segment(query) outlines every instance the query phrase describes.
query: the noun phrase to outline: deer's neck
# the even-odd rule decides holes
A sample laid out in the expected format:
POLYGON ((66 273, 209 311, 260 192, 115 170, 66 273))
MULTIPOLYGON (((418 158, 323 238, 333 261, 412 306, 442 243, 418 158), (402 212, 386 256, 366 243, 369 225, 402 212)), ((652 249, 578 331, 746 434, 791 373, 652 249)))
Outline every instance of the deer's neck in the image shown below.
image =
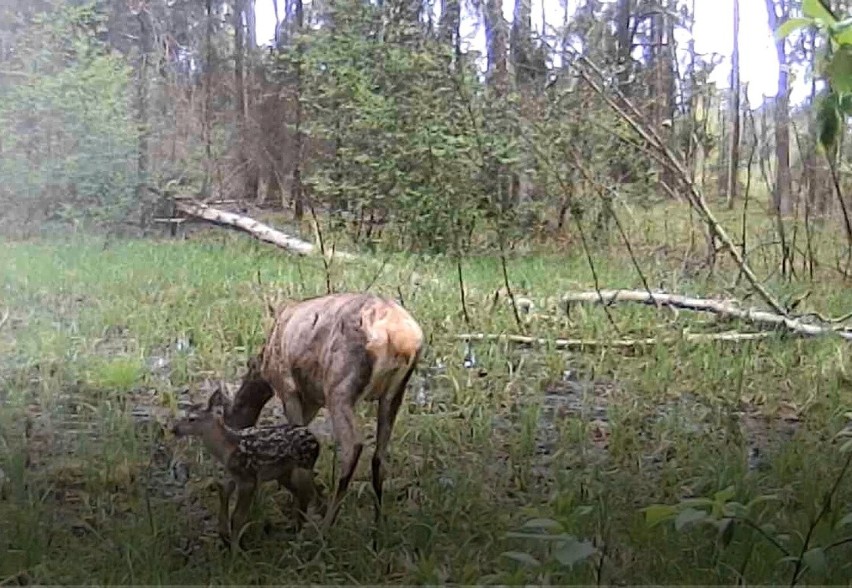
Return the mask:
POLYGON ((209 452, 223 465, 227 463, 230 457, 238 447, 238 438, 237 434, 221 425, 212 428, 204 433, 202 439, 209 452))
POLYGON ((261 411, 266 403, 271 399, 274 393, 270 385, 258 376, 249 373, 242 383, 233 401, 232 406, 225 417, 225 421, 228 426, 237 429, 243 429, 254 425, 257 421, 261 411))

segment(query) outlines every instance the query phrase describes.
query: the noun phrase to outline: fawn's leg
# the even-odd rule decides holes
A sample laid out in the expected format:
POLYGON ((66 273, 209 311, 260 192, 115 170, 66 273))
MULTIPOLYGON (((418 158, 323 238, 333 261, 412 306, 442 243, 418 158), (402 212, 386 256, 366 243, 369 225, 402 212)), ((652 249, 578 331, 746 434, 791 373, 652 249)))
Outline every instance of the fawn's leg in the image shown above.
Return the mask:
POLYGON ((319 493, 316 487, 312 471, 303 468, 295 467, 284 474, 279 481, 291 492, 295 500, 296 508, 296 521, 297 531, 301 530, 310 506, 318 502, 319 493))
POLYGON ((218 522, 218 531, 220 536, 226 543, 230 543, 230 498, 236 486, 235 480, 229 478, 226 482, 218 484, 218 488, 220 503, 218 522))
POLYGON ((239 544, 242 545, 242 532, 248 518, 249 511, 255 492, 257 484, 256 478, 252 476, 246 478, 240 479, 236 482, 237 500, 231 520, 231 526, 232 532, 237 538, 239 544))

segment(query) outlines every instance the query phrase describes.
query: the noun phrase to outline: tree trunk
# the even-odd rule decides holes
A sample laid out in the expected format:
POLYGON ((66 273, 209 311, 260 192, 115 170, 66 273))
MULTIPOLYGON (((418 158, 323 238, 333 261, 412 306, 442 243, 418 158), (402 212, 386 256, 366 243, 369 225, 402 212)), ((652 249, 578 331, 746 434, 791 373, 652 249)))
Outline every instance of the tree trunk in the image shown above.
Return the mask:
POLYGON ((631 63, 632 35, 631 26, 632 0, 618 0, 616 15, 616 28, 618 71, 617 78, 619 87, 626 97, 630 96, 628 89, 632 71, 631 63))
POLYGON ((202 129, 205 152, 205 170, 204 185, 201 192, 206 196, 210 196, 214 163, 212 149, 212 121, 213 99, 214 48, 213 41, 214 32, 213 11, 213 0, 206 0, 205 8, 207 21, 205 31, 205 50, 206 54, 204 76, 204 100, 202 129))
POLYGON ((740 0, 734 0, 733 9, 733 36, 731 83, 731 120, 732 124, 727 179, 727 208, 732 210, 738 191, 738 178, 740 143, 741 116, 740 112, 741 108, 740 101, 741 90, 740 75, 739 30, 740 0))
MULTIPOLYGON (((664 138, 666 143, 671 144, 674 110, 674 81, 675 75, 674 68, 675 64, 673 46, 673 23, 671 17, 662 11, 653 18, 654 62, 653 68, 655 79, 652 107, 654 126, 659 135, 664 138)), ((674 191, 676 187, 672 172, 666 165, 661 171, 660 182, 674 191)))
POLYGON ((275 24, 274 35, 274 45, 276 48, 280 47, 280 27, 281 23, 279 11, 279 7, 278 0, 272 0, 275 24))
MULTIPOLYGON (((791 214, 793 208, 791 197, 789 112, 789 94, 788 61, 786 50, 785 39, 777 40, 775 45, 779 66, 778 85, 775 106, 776 178, 772 206, 776 214, 782 217, 791 214)), ((772 0, 766 0, 770 30, 776 30, 779 24, 787 19, 788 13, 787 0, 777 0, 778 4, 772 0), (780 9, 780 14, 776 9, 780 9)))
MULTIPOLYGON (((140 47, 140 60, 138 69, 137 90, 137 123, 139 130, 137 150, 137 179, 136 194, 137 200, 141 201, 147 193, 147 188, 150 164, 149 143, 150 132, 149 123, 149 94, 150 88, 149 73, 150 61, 153 48, 153 25, 150 14, 144 5, 139 11, 137 17, 140 27, 139 43, 140 47)), ((140 224, 144 227, 147 223, 147 213, 143 213, 140 219, 140 224)))
POLYGON ((245 76, 245 55, 247 45, 243 20, 247 0, 234 0, 233 8, 234 43, 234 72, 236 103, 235 109, 237 132, 239 138, 238 151, 238 162, 239 172, 237 177, 242 178, 241 185, 238 189, 239 198, 253 200, 257 199, 258 178, 248 154, 249 131, 247 121, 247 106, 245 76))
POLYGON ((439 37, 441 41, 453 47, 454 53, 454 62, 457 68, 461 57, 460 34, 461 7, 460 0, 442 0, 442 8, 439 26, 439 37))
POLYGON ((246 52, 248 55, 252 55, 257 43, 256 26, 255 0, 244 0, 244 10, 246 25, 247 36, 246 43, 246 52))
MULTIPOLYGON (((508 40, 507 25, 502 12, 502 2, 498 0, 485 0, 485 27, 488 62, 486 78, 492 104, 489 121, 495 132, 505 131, 507 125, 504 119, 505 105, 502 100, 508 95, 510 87, 508 68, 507 47, 508 40)), ((483 171, 483 178, 492 194, 492 201, 501 211, 506 211, 510 208, 512 185, 511 177, 506 178, 506 167, 490 154, 486 152, 485 157, 486 162, 483 171)))
POLYGON ((506 24, 502 11, 502 2, 498 0, 486 0, 485 9, 485 25, 488 63, 487 70, 488 81, 493 88, 496 96, 504 96, 508 89, 507 46, 507 37, 506 24))
POLYGON ((303 42, 300 36, 304 25, 303 0, 292 0, 293 4, 295 26, 297 38, 295 71, 296 81, 294 113, 295 135, 294 139, 295 157, 292 179, 291 192, 294 208, 294 215, 297 220, 301 220, 304 214, 302 175, 303 151, 302 118, 302 72, 303 42))
MULTIPOLYGON (((807 183, 807 210, 812 215, 823 216, 826 212, 826 205, 830 200, 830 187, 831 179, 830 172, 822 169, 818 163, 819 159, 816 121, 815 117, 809 117, 808 124, 808 150, 804 164, 807 183)), ((811 67, 817 67, 817 34, 814 30, 810 35, 810 49, 811 67)), ((817 95, 816 77, 811 77, 809 104, 815 104, 817 95)))

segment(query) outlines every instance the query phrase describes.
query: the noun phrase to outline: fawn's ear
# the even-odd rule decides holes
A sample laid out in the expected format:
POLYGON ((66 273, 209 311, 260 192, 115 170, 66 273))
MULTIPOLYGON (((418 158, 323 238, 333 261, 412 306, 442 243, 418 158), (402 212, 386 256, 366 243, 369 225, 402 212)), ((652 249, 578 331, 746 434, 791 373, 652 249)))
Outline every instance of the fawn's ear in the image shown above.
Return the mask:
POLYGON ((261 363, 260 358, 260 354, 256 355, 253 355, 249 357, 246 363, 247 373, 253 375, 259 372, 261 363))
POLYGON ((208 411, 212 411, 216 409, 221 408, 225 405, 225 398, 223 393, 221 387, 217 387, 213 393, 209 396, 207 407, 208 411))
POLYGON ((219 381, 215 390, 211 395, 208 401, 208 411, 226 414, 231 408, 231 399, 226 391, 227 389, 224 381, 219 381))

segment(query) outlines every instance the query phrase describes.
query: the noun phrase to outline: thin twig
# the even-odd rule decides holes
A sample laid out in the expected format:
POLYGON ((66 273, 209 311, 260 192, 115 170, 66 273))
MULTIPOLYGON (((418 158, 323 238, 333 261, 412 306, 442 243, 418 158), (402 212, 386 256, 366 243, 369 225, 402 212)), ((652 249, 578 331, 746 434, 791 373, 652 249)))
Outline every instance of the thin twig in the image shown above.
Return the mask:
POLYGON ((852 543, 852 536, 850 536, 833 542, 824 548, 825 551, 841 546, 852 543))
POLYGON ((846 272, 848 272, 850 262, 852 262, 852 221, 845 203, 836 168, 836 164, 833 158, 826 152, 825 156, 828 163, 831 174, 831 178, 835 189, 835 193, 838 199, 841 209, 843 215, 845 232, 847 241, 847 249, 846 272))
POLYGON ((469 327, 472 325, 468 313, 466 305, 465 293, 461 261, 461 257, 460 254, 457 258, 457 272, 460 298, 465 324, 469 327))
POLYGON ((830 490, 825 494, 820 511, 809 527, 800 551, 791 580, 790 587, 795 586, 804 570, 802 568, 804 561, 804 555, 808 550, 813 533, 820 520, 825 516, 830 508, 831 502, 842 480, 852 463, 852 452, 850 452, 843 466, 837 476, 830 490))
MULTIPOLYGON (((651 289, 649 284, 639 264, 634 252, 631 244, 616 212, 613 207, 610 212, 615 222, 617 228, 624 243, 633 265, 645 289, 650 293, 651 289)), ((605 189, 610 192, 613 197, 616 196, 615 191, 612 187, 603 185, 592 178, 582 164, 576 149, 572 147, 571 151, 575 161, 575 164, 585 179, 595 187, 600 197, 603 198, 603 190, 605 189)))
POLYGON ((758 525, 749 519, 747 518, 733 517, 734 520, 745 524, 752 529, 756 531, 786 556, 790 555, 789 550, 780 543, 777 539, 773 537, 758 525))
MULTIPOLYGON (((580 236, 581 242, 593 279, 595 290, 600 294, 601 288, 600 283, 593 259, 590 252, 582 225, 576 215, 573 211, 569 211, 570 216, 574 221, 580 236)), ((604 311, 608 320, 618 335, 622 334, 614 318, 610 312, 607 304, 605 304, 602 296, 600 296, 600 302, 602 303, 604 311)))
POLYGON ((330 263, 326 255, 323 236, 317 216, 312 202, 308 202, 309 206, 314 223, 314 227, 316 232, 324 267, 325 273, 327 294, 331 294, 333 290, 331 284, 331 268, 330 263))
MULTIPOLYGON (((584 230, 580 221, 572 207, 569 207, 569 215, 574 222, 581 240, 582 247, 593 278, 594 285, 596 290, 600 290, 600 285, 595 265, 589 249, 584 230)), ((542 152, 534 142, 529 142, 530 146, 539 153, 547 164, 565 195, 570 195, 571 191, 565 181, 548 156, 542 152)), ((613 317, 606 306, 604 304, 604 310, 608 320, 618 335, 622 334, 613 317)))
POLYGON ((378 270, 371 279, 368 283, 364 289, 365 292, 369 291, 372 287, 377 281, 381 275, 383 271, 385 266, 389 260, 390 254, 387 254, 384 258, 378 270))
MULTIPOLYGON (((752 167, 758 144, 756 129, 753 133, 753 139, 748 159, 746 172, 746 182, 744 192, 741 232, 741 255, 744 260, 748 260, 747 253, 747 221, 748 207, 750 199, 750 192, 752 177, 752 167)), ((735 281, 735 285, 738 285, 743 274, 741 268, 735 281)), ((749 108, 748 112, 751 112, 749 108)))
POLYGON ((10 310, 6 309, 4 312, 2 317, 0 317, 0 329, 3 329, 2 328, 9 319, 10 315, 10 310))
POLYGON ((525 331, 519 315, 515 298, 510 285, 508 274, 506 259, 502 235, 500 238, 500 257, 504 282, 507 292, 507 294, 510 300, 517 326, 521 332, 525 331))

